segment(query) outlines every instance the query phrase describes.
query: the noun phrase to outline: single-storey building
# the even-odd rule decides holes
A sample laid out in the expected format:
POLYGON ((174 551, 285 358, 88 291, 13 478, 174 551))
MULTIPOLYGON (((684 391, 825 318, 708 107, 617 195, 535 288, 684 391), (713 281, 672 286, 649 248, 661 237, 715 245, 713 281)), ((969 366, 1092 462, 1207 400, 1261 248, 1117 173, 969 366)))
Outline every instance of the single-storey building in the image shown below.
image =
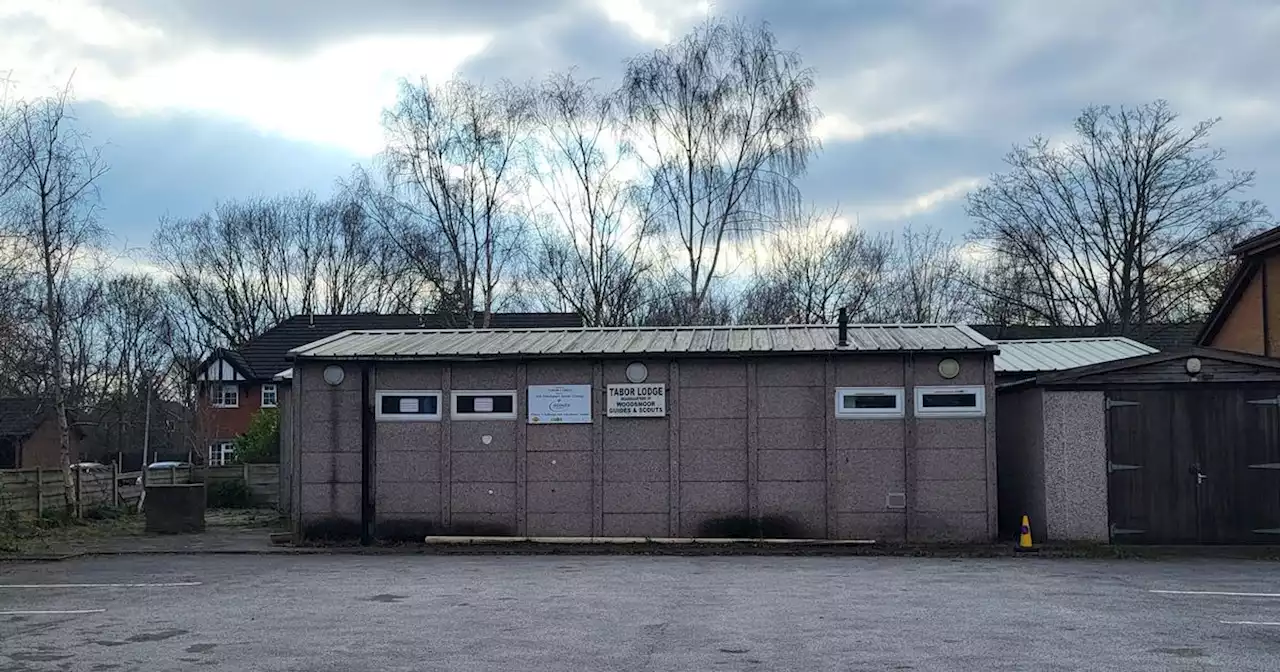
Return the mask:
MULTIPOLYGON (((1058 371, 1043 372, 999 386, 997 399, 1001 528, 1011 532, 1021 514, 1029 515, 1040 538, 1128 543, 1275 543, 1280 537, 1280 360, 1214 349, 1198 348, 1176 352, 1154 353, 1058 371)), ((1013 348, 1003 343, 1001 357, 1013 348)))
MULTIPOLYGON (((61 468, 61 434, 56 414, 51 404, 38 397, 10 397, 0 399, 0 469, 61 468)), ((82 431, 73 425, 70 434, 70 463, 79 462, 79 444, 82 438, 82 431)))
POLYGON ((990 540, 996 533, 996 462, 994 400, 996 343, 959 325, 849 325, 817 326, 347 331, 293 350, 291 398, 284 404, 283 445, 295 458, 293 526, 300 536, 355 532, 370 537, 477 533, 528 536, 667 537, 760 535, 885 541, 990 540))

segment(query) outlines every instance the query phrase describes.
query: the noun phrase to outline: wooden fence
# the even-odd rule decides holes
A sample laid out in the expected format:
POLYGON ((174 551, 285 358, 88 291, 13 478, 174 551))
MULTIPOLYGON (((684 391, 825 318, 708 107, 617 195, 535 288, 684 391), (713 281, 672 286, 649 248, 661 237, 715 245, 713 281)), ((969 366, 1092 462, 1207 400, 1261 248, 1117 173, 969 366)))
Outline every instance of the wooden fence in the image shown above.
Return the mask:
MULTIPOLYGON (((0 513, 10 512, 20 516, 39 516, 48 511, 59 511, 69 507, 78 518, 91 509, 102 507, 136 507, 143 488, 139 481, 142 471, 120 472, 113 466, 108 469, 71 471, 69 484, 60 469, 42 469, 0 470, 0 513)), ((221 482, 243 480, 248 487, 255 504, 277 506, 279 501, 279 465, 272 464, 208 467, 177 467, 147 470, 146 482, 153 484, 177 484, 193 482, 204 482, 210 485, 221 482)))

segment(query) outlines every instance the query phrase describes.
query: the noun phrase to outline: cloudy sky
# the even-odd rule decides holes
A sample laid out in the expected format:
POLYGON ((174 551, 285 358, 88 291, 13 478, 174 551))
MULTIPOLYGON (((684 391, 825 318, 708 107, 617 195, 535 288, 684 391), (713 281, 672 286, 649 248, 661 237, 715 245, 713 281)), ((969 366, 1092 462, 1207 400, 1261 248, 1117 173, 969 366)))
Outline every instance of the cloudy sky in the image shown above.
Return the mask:
POLYGON ((1222 116, 1214 140, 1226 149, 1229 167, 1257 170, 1255 196, 1280 212, 1280 4, 1271 0, 692 0, 0 0, 0 73, 9 72, 11 94, 35 95, 72 81, 79 121, 103 149, 112 171, 102 180, 103 218, 120 246, 146 246, 160 216, 198 215, 219 200, 308 189, 324 193, 355 164, 366 162, 381 148, 380 111, 392 101, 400 77, 534 80, 568 66, 607 82, 618 78, 625 58, 667 44, 709 13, 770 22, 783 46, 797 50, 817 74, 823 150, 802 183, 807 198, 872 228, 889 229, 911 222, 939 226, 958 236, 969 227, 962 209, 963 194, 997 169, 1010 146, 1035 134, 1063 137, 1078 110, 1088 104, 1130 105, 1164 97, 1190 121, 1222 116))

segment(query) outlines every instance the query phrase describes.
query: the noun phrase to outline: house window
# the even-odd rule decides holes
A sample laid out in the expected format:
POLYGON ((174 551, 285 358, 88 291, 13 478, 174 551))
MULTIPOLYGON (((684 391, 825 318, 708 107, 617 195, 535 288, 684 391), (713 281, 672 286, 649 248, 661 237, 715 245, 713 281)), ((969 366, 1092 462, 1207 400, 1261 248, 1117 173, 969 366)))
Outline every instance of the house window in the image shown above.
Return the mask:
POLYGON ((261 390, 261 407, 266 408, 276 408, 278 405, 278 396, 277 385, 273 384, 263 384, 261 390))
POLYGON ((980 417, 985 415, 985 387, 979 386, 945 387, 926 386, 915 388, 915 416, 920 417, 980 417))
POLYGON ((456 391, 452 393, 452 418, 458 420, 515 419, 516 393, 513 389, 508 391, 456 391))
POLYGON ((238 408, 238 403, 239 393, 238 386, 234 385, 214 385, 211 390, 211 398, 212 406, 216 408, 238 408))
POLYGON ((234 443, 229 441, 225 441, 212 444, 209 450, 209 455, 207 463, 210 466, 222 466, 232 464, 234 456, 234 443))
POLYGON ((904 388, 886 387, 856 387, 854 388, 837 388, 835 396, 836 416, 840 418, 857 418, 868 419, 901 418, 904 414, 904 388))
POLYGON ((376 396, 376 419, 380 421, 437 421, 441 419, 441 391, 435 391, 393 390, 395 391, 377 391, 376 396))

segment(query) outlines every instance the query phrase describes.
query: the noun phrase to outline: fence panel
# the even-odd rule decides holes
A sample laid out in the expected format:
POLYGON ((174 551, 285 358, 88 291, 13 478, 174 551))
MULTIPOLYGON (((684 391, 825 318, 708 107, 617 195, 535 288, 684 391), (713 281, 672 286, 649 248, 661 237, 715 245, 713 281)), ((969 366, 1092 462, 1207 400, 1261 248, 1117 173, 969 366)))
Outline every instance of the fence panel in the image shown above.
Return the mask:
MULTIPOLYGON (((60 469, 38 469, 0 470, 0 515, 7 512, 26 517, 35 517, 46 511, 60 511, 67 507, 78 516, 95 507, 110 506, 137 506, 143 489, 139 482, 142 471, 116 473, 115 469, 72 472, 69 485, 60 469)), ((248 486, 255 504, 278 506, 280 469, 279 464, 256 464, 209 467, 191 467, 148 470, 145 480, 152 484, 175 484, 203 482, 211 486, 219 482, 242 481, 248 486)))

